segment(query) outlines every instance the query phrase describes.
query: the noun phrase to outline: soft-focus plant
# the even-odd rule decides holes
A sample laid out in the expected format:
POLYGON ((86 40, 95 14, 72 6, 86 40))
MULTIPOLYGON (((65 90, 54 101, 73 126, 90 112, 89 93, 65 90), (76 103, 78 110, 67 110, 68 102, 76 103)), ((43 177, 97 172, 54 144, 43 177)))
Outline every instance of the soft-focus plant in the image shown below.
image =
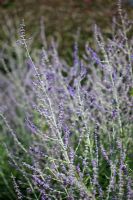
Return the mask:
POLYGON ((18 139, 12 130, 1 111, 1 117, 6 124, 21 151, 28 159, 26 160, 15 152, 10 152, 7 145, 7 151, 11 161, 11 165, 18 171, 22 173, 23 178, 19 180, 12 173, 12 178, 16 194, 18 199, 32 199, 51 200, 56 199, 79 200, 101 200, 133 200, 133 176, 132 169, 133 163, 132 159, 133 149, 132 135, 133 131, 133 74, 132 55, 133 51, 132 46, 133 40, 130 35, 132 28, 132 22, 128 20, 127 15, 121 10, 121 3, 120 0, 118 2, 119 21, 113 20, 112 37, 104 39, 104 38, 99 28, 95 24, 94 29, 95 50, 87 43, 85 46, 85 52, 82 57, 79 57, 78 50, 78 42, 76 41, 74 47, 73 60, 73 66, 69 66, 59 58, 55 42, 53 40, 51 47, 46 46, 41 50, 39 63, 37 65, 30 53, 25 33, 25 25, 23 21, 20 25, 20 42, 26 51, 27 58, 34 73, 31 93, 36 95, 32 98, 31 105, 34 111, 27 113, 26 126, 33 136, 29 149, 20 138, 18 139))
MULTIPOLYGON (((27 114, 25 113, 31 112, 31 107, 32 101, 35 101, 35 97, 34 93, 32 89, 32 83, 33 71, 28 60, 25 57, 25 50, 20 47, 16 42, 16 34, 14 25, 11 20, 7 17, 7 24, 2 26, 2 30, 7 39, 5 43, 1 41, 0 44, 1 49, 0 52, 0 71, 1 69, 0 78, 0 111, 6 118, 0 122, 0 144, 1 142, 0 149, 0 192, 0 199, 14 199, 15 197, 14 195, 11 177, 11 170, 9 166, 7 152, 5 146, 5 144, 19 155, 20 154, 20 150, 17 145, 18 144, 13 142, 13 138, 16 140, 20 139, 21 143, 22 141, 25 147, 32 143, 32 140, 30 134, 28 134, 28 128, 26 131, 25 121, 27 114)), ((18 177, 20 173, 13 170, 13 173, 18 177)), ((31 51, 35 58, 37 53, 35 51, 31 51)), ((25 154, 21 154, 21 160, 24 156, 26 158, 25 154)), ((30 40, 30 44, 33 42, 30 40)))

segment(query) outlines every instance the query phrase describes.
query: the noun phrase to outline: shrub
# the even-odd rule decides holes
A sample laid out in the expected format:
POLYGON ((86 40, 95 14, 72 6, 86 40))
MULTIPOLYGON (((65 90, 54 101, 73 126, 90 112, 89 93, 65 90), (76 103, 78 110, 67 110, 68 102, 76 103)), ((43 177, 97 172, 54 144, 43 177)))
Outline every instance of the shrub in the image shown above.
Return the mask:
MULTIPOLYGON (((133 121, 133 106, 132 43, 133 39, 130 36, 132 22, 128 20, 126 14, 122 12, 120 1, 118 1, 118 8, 120 19, 118 22, 114 19, 113 24, 112 37, 104 39, 100 30, 96 25, 94 26, 95 50, 87 44, 85 46, 85 52, 81 58, 78 54, 78 42, 75 41, 73 57, 74 59, 73 66, 68 66, 67 63, 59 58, 55 42, 53 40, 50 48, 46 47, 40 51, 40 59, 37 64, 33 60, 30 55, 25 35, 24 22, 20 26, 20 41, 25 48, 30 65, 34 69, 34 74, 32 78, 33 82, 32 86, 35 94, 34 101, 30 104, 34 110, 26 119, 27 128, 31 130, 32 140, 29 149, 20 141, 15 136, 9 126, 8 126, 23 154, 25 154, 27 159, 16 152, 11 153, 7 150, 13 166, 21 173, 23 178, 19 180, 12 174, 13 183, 18 199, 46 199, 50 200, 55 199, 82 199, 86 200, 93 199, 119 200, 124 199, 130 200, 133 198, 132 177, 132 151, 133 145, 132 141, 133 121)), ((1 116, 6 123, 6 120, 1 112, 1 116)))

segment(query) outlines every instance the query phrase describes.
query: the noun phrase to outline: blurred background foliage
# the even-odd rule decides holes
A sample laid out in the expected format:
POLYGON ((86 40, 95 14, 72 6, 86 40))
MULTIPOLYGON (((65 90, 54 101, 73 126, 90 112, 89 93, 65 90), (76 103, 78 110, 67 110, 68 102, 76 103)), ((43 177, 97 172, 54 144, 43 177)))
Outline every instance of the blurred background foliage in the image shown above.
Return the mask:
MULTIPOLYGON (((60 55, 64 57, 69 61, 72 56, 71 51, 72 51, 73 43, 78 30, 80 37, 79 44, 80 50, 84 49, 84 45, 87 40, 91 43, 93 40, 93 25, 96 23, 102 29, 105 34, 110 35, 112 19, 112 17, 117 15, 117 1, 107 0, 62 0, 25 0, 21 1, 13 0, 0 0, 0 22, 1 26, 6 24, 9 18, 15 23, 16 19, 19 23, 24 18, 27 28, 27 33, 31 36, 29 37, 35 36, 34 45, 38 46, 42 45, 42 41, 39 41, 40 35, 39 37, 40 31, 39 29, 40 25, 40 20, 43 15, 44 19, 45 27, 46 32, 47 40, 50 41, 52 36, 56 40, 59 46, 58 48, 60 55)), ((133 13, 133 0, 123 0, 123 6, 126 10, 131 17, 133 13)), ((0 41, 3 42, 4 35, 1 27, 0 41)))

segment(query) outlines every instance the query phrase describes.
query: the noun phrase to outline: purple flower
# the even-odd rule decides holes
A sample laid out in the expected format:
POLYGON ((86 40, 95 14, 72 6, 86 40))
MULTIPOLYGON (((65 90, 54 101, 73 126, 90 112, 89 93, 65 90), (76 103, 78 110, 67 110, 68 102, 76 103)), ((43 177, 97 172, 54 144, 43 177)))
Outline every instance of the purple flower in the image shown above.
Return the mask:
POLYGON ((75 95, 75 91, 73 87, 69 86, 68 85, 68 90, 71 96, 74 97, 75 95))
POLYGON ((37 128, 27 117, 26 122, 26 124, 28 128, 32 133, 36 134, 37 132, 37 128))
POLYGON ((54 74, 51 72, 47 72, 46 75, 46 79, 49 81, 53 81, 54 79, 54 74))

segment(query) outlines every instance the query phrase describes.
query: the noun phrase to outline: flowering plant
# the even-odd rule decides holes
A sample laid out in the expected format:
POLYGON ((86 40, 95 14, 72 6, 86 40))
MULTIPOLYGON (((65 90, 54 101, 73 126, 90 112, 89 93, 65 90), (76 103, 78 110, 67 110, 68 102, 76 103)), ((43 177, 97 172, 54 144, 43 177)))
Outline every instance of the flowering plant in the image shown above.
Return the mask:
MULTIPOLYGON (((11 128, 8 126, 12 134, 23 153, 27 154, 29 158, 28 161, 20 159, 17 155, 8 153, 14 167, 22 173, 25 183, 19 183, 12 174, 14 186, 18 199, 40 199, 44 200, 61 199, 73 200, 80 199, 88 200, 93 199, 119 200, 124 199, 130 200, 133 198, 132 177, 132 163, 131 159, 133 143, 131 142, 133 127, 133 99, 132 90, 133 90, 132 45, 133 39, 128 39, 128 35, 132 24, 127 18, 126 14, 122 14, 121 4, 119 0, 118 7, 120 21, 113 20, 113 25, 112 36, 105 40, 99 28, 95 25, 94 29, 96 46, 95 50, 87 43, 85 46, 85 52, 81 58, 78 52, 78 42, 76 41, 74 46, 73 61, 73 66, 68 66, 67 63, 59 58, 55 42, 53 40, 50 48, 46 45, 40 52, 40 57, 37 64, 34 62, 30 54, 27 42, 25 36, 24 21, 20 26, 20 42, 25 48, 30 65, 34 71, 32 78, 32 86, 35 96, 31 101, 31 105, 34 110, 30 115, 28 114, 26 120, 26 129, 31 132, 32 138, 32 144, 27 149, 15 136, 11 128)), ((1 116, 8 125, 7 121, 1 113, 1 116)))

